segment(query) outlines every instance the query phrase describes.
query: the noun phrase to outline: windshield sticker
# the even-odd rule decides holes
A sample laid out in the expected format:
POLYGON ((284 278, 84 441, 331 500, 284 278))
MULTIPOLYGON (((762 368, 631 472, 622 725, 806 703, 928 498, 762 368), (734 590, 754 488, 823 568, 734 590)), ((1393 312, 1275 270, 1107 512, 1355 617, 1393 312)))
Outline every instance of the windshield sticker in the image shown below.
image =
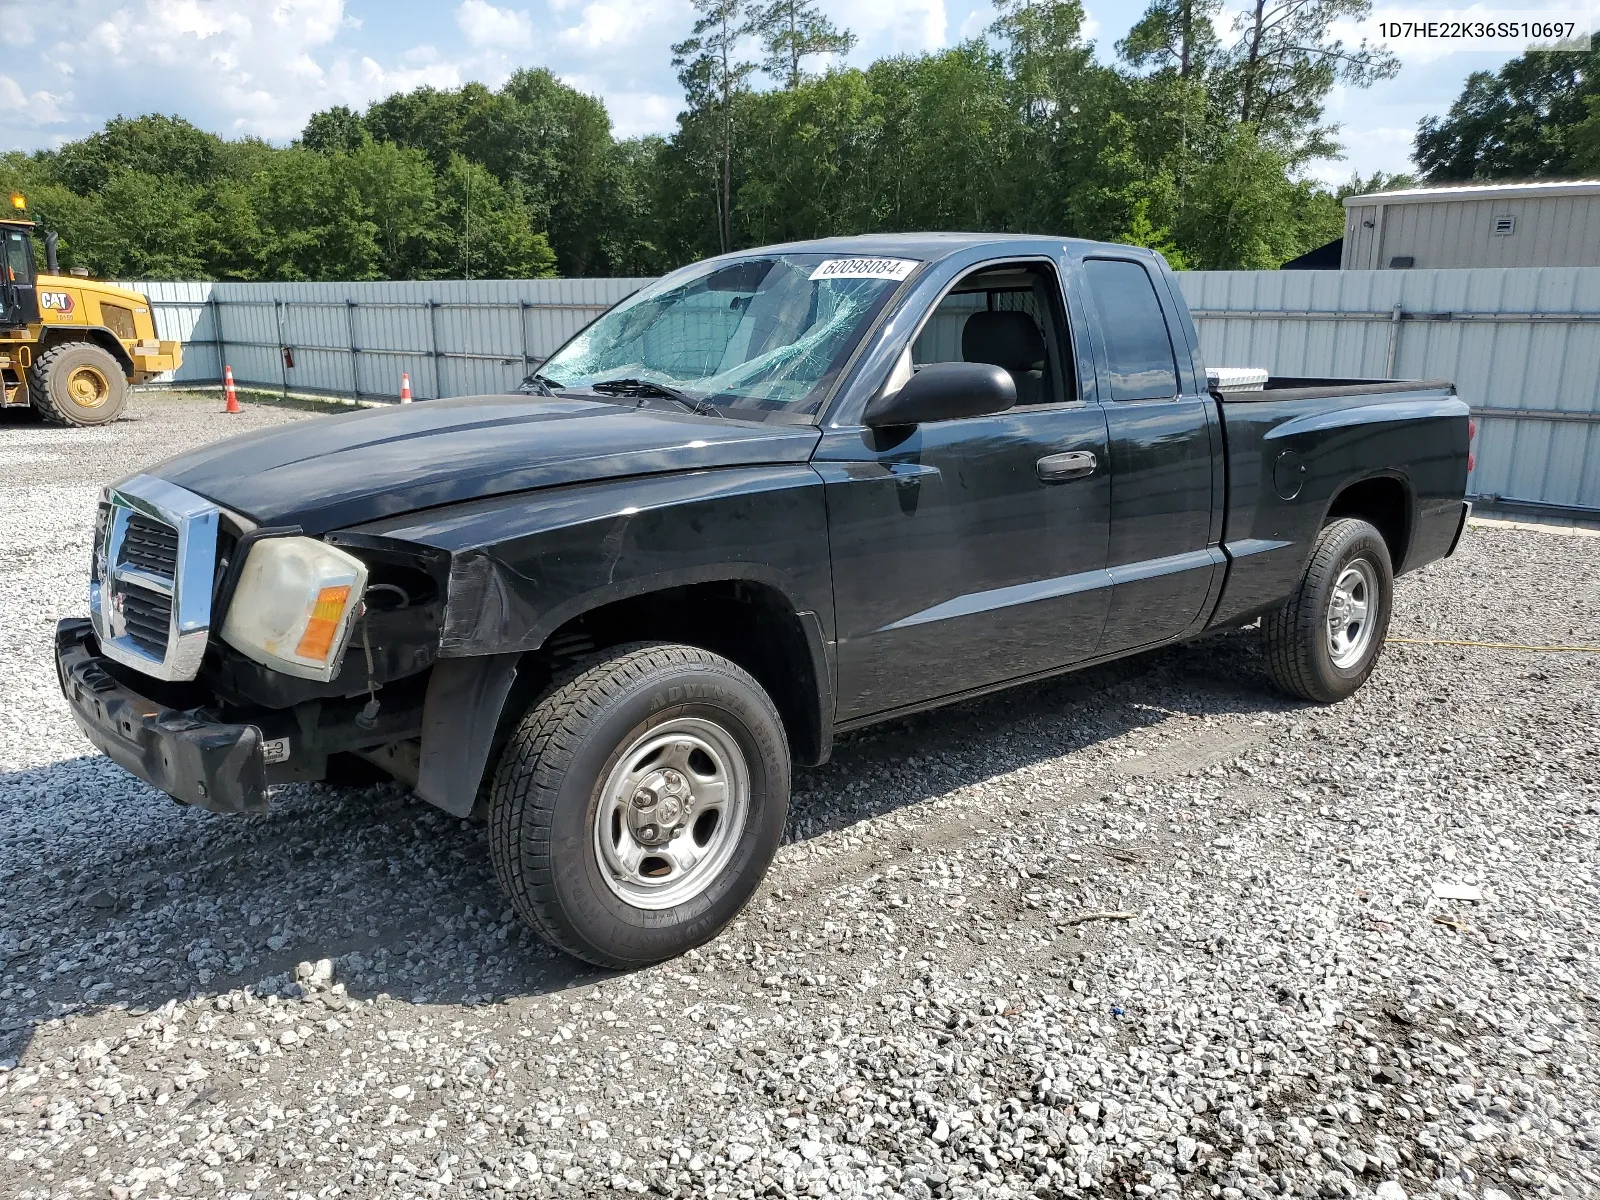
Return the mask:
POLYGON ((827 261, 816 267, 809 277, 810 280, 827 279, 865 279, 904 280, 918 264, 916 260, 892 258, 846 258, 827 261))

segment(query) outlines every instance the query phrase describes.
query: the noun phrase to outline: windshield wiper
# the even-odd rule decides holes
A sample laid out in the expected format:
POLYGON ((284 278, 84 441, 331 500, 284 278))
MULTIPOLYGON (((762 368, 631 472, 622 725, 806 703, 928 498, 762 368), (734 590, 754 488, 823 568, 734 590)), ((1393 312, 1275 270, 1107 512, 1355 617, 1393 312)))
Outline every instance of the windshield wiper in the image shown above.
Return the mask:
POLYGON ((546 376, 541 373, 532 373, 524 377, 517 389, 521 393, 545 396, 554 396, 554 389, 564 386, 546 376))
POLYGON ((587 385, 593 391, 606 394, 641 396, 655 396, 677 402, 695 414, 717 417, 725 416, 716 407, 705 400, 676 388, 653 381, 632 378, 601 381, 587 385))

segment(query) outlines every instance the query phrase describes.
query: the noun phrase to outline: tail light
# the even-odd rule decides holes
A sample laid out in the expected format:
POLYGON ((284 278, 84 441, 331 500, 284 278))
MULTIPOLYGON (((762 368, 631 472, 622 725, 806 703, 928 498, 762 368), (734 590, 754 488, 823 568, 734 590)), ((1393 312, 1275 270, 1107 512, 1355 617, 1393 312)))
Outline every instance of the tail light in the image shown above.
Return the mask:
POLYGON ((1475 470, 1475 453, 1473 449, 1478 432, 1478 421, 1476 417, 1469 417, 1469 443, 1468 464, 1469 472, 1475 470))

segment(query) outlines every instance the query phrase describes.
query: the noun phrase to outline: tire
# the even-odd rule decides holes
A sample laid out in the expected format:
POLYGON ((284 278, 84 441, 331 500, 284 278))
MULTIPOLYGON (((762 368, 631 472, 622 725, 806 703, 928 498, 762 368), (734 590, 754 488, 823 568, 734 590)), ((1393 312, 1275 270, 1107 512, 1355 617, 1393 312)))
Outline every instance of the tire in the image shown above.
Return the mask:
POLYGON ((1293 696, 1324 704, 1348 698, 1370 677, 1384 644, 1391 615, 1394 581, 1387 543, 1371 524, 1354 518, 1339 518, 1326 525, 1318 535, 1307 571, 1296 592, 1282 608, 1262 619, 1264 650, 1268 672, 1276 687, 1293 696), (1334 629, 1334 603, 1339 603, 1353 618, 1334 629), (1366 615, 1357 623, 1354 606, 1349 602, 1363 599, 1366 615))
POLYGON ((86 426, 109 423, 122 415, 127 404, 127 382, 121 365, 112 354, 94 343, 71 342, 54 346, 38 357, 28 371, 27 381, 30 400, 46 421, 56 424, 86 426))
POLYGON ((657 643, 618 647, 589 660, 556 680, 522 719, 501 753, 488 805, 490 854, 498 880, 518 915, 549 942, 574 957, 602 967, 631 970, 674 957, 711 939, 731 921, 754 894, 781 840, 788 808, 791 755, 775 705, 751 676, 729 660, 696 647, 657 643))

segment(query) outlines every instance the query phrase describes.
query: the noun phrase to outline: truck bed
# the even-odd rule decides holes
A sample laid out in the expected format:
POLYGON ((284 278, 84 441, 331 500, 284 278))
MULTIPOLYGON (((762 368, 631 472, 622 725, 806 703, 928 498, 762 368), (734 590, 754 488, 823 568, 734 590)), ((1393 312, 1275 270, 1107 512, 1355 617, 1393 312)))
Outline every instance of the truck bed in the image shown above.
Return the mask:
POLYGON ((1229 564, 1224 590, 1211 622, 1214 626, 1243 623, 1280 604, 1302 575, 1318 528, 1344 504, 1380 492, 1400 502, 1386 507, 1403 515, 1382 531, 1397 575, 1447 555, 1459 533, 1469 440, 1468 409, 1448 382, 1274 377, 1261 390, 1223 393, 1215 397, 1224 438, 1227 501, 1222 539, 1229 564))

